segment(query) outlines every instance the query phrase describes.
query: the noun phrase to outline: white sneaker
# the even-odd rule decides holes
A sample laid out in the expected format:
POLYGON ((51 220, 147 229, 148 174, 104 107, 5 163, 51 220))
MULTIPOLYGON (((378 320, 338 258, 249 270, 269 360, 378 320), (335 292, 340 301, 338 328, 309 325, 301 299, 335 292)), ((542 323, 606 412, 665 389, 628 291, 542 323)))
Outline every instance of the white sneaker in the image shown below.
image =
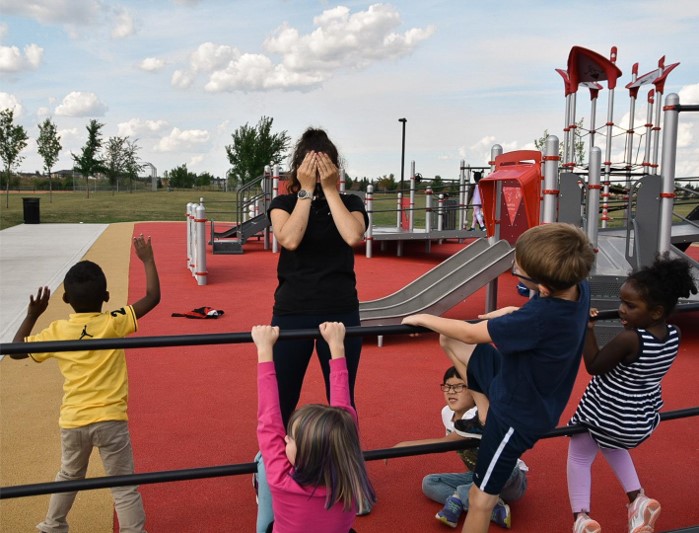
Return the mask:
POLYGON ((631 504, 628 504, 628 521, 629 533, 653 533, 655 524, 659 516, 661 509, 660 503, 656 500, 646 497, 642 489, 640 493, 631 504))
POLYGON ((601 527, 599 523, 593 519, 589 517, 586 513, 579 513, 573 527, 573 533, 601 533, 601 527))

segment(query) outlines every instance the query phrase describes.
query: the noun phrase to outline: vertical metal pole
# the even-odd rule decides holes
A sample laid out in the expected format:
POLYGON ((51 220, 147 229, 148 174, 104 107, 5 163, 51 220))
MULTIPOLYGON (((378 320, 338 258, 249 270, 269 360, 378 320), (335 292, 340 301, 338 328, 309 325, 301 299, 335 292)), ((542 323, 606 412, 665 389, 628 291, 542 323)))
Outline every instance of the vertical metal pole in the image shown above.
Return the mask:
POLYGON ((598 147, 593 147, 590 152, 587 200, 587 235, 596 252, 598 249, 598 235, 599 213, 600 193, 601 149, 598 147))
MULTIPOLYGON (((493 244, 500 240, 500 225, 501 213, 502 191, 502 182, 498 180, 496 183, 495 206, 495 222, 493 235, 488 237, 489 243, 493 244)), ((485 301, 485 311, 488 312, 496 309, 497 305, 498 279, 496 276, 487 286, 485 301)), ((495 161, 497 157, 503 154, 503 146, 496 144, 491 147, 491 161, 489 162, 491 169, 491 173, 495 171, 495 161)))
POLYGON ((650 161, 652 130, 653 124, 652 120, 653 114, 653 109, 655 98, 655 93, 654 89, 651 89, 648 94, 648 99, 647 118, 645 126, 646 130, 644 157, 642 165, 645 171, 650 174, 649 168, 651 164, 650 161))
POLYGON ((409 223, 409 231, 413 232, 414 228, 414 213, 415 207, 416 183, 415 162, 414 159, 411 163, 410 186, 409 209, 408 217, 409 223))
POLYGON ((567 161, 567 167, 572 171, 575 166, 575 131, 577 127, 576 120, 576 103, 577 93, 572 93, 571 96, 570 116, 569 131, 568 133, 569 137, 567 161))
POLYGON ((610 89, 608 99, 608 107, 606 129, 605 160, 604 162, 605 172, 605 177, 602 198, 602 227, 606 229, 609 218, 608 213, 608 204, 610 184, 611 162, 612 135, 613 131, 612 129, 614 124, 613 119, 614 89, 610 89))
POLYGON ((401 118, 397 120, 402 123, 402 136, 401 159, 401 170, 400 187, 400 191, 403 191, 404 181, 404 171, 405 149, 405 138, 406 126, 407 118, 401 118))
MULTIPOLYGON (((632 166, 633 150, 633 139, 635 115, 636 93, 632 90, 630 93, 630 109, 629 126, 627 130, 627 142, 625 158, 626 167, 630 170, 632 166)), ((638 63, 635 63, 632 68, 632 83, 636 81, 638 72, 638 63)), ((627 180, 627 190, 629 187, 630 176, 627 180)))
POLYGON ((661 128, 660 123, 661 123, 662 97, 663 93, 656 88, 656 96, 658 104, 655 108, 655 116, 654 125, 652 129, 652 146, 651 174, 656 175, 658 174, 658 165, 659 143, 660 138, 659 137, 661 128))
MULTIPOLYGON (((275 165, 274 167, 272 185, 272 199, 276 198, 279 193, 279 180, 280 172, 279 165, 275 165)), ((279 248, 278 241, 273 231, 272 232, 272 253, 279 253, 279 248)), ((269 216, 269 206, 267 206, 267 216, 269 216)))
POLYGON ((368 215, 368 226, 366 232, 366 257, 371 259, 372 255, 373 231, 373 185, 370 184, 367 186, 365 199, 367 215, 368 215))
POLYGON ((397 195, 397 207, 396 211, 397 215, 396 222, 396 231, 400 231, 401 230, 402 222, 402 192, 398 192, 397 195))
POLYGON ((196 251, 195 270, 194 274, 198 285, 207 285, 207 273, 206 250, 206 213, 202 198, 202 202, 195 208, 196 240, 196 251))
MULTIPOLYGON (((675 196, 674 189, 677 141, 679 106, 680 102, 678 94, 669 93, 665 101, 665 109, 663 135, 662 168, 662 184, 658 252, 662 254, 670 249, 671 241, 672 211, 675 196)), ((658 101, 658 108, 662 107, 658 101)))
POLYGON ((190 202, 186 204, 186 211, 185 215, 186 219, 187 239, 187 268, 190 272, 194 272, 194 265, 193 244, 192 240, 193 234, 193 216, 192 212, 194 204, 190 202))
POLYGON ((466 172, 465 161, 461 160, 460 164, 459 185, 459 202, 458 213, 459 213, 457 229, 465 229, 467 224, 466 214, 467 206, 467 189, 466 172))
POLYGON ((431 230, 432 206, 432 200, 433 192, 431 188, 432 187, 428 187, 425 192, 425 200, 426 204, 425 209, 425 230, 428 235, 431 230))
POLYGON ((556 221, 556 201, 558 197, 558 166, 560 157, 558 152, 559 148, 559 139, 554 135, 549 135, 545 142, 544 173, 543 210, 543 223, 551 223, 556 221))

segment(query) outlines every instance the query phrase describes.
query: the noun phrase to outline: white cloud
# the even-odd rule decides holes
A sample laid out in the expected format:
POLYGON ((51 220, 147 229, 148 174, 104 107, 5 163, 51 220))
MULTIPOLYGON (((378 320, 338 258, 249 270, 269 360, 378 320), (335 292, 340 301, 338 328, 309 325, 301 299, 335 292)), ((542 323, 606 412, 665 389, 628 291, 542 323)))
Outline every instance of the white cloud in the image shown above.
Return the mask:
POLYGON ((413 52, 417 45, 434 34, 434 27, 413 28, 399 34, 395 30, 401 23, 399 13, 392 5, 376 4, 363 11, 352 14, 348 8, 341 6, 327 10, 312 20, 317 29, 304 36, 296 29, 285 23, 263 42, 263 47, 267 54, 243 53, 232 47, 209 42, 201 44, 191 55, 188 70, 179 69, 173 76, 172 85, 182 88, 189 87, 193 82, 197 73, 210 73, 205 89, 210 92, 231 91, 267 91, 276 89, 289 90, 309 90, 318 86, 333 76, 336 71, 362 69, 376 62, 406 56, 413 52))
POLYGON ((0 46, 0 72, 17 72, 30 69, 36 69, 41 62, 44 50, 39 46, 35 44, 30 44, 24 47, 24 53, 20 52, 19 48, 15 46, 0 46))
POLYGON ((209 141, 210 136, 208 131, 195 129, 189 130, 181 130, 178 128, 173 128, 169 135, 161 139, 154 148, 157 152, 169 152, 186 151, 203 144, 209 141))
POLYGON ((139 69, 149 72, 155 72, 160 70, 165 67, 165 61, 161 59, 153 57, 149 57, 142 60, 139 65, 139 69))
POLYGON ((196 75, 188 71, 180 70, 176 70, 173 74, 171 80, 172 86, 177 88, 184 89, 189 87, 193 83, 196 75))
POLYGON ((63 98, 61 104, 55 109, 56 115, 60 116, 83 117, 90 117, 103 116, 107 110, 107 106, 99 100, 96 94, 89 92, 85 92, 73 91, 63 98))
POLYGON ((8 29, 7 25, 4 23, 0 23, 0 41, 4 39, 6 37, 8 29))
POLYGON ((127 137, 135 137, 139 138, 144 137, 152 137, 167 127, 167 121, 163 120, 144 120, 137 118, 133 118, 126 122, 118 123, 117 136, 127 137))
POLYGON ((131 16, 124 8, 115 8, 108 2, 100 0, 0 0, 0 10, 3 14, 29 18, 37 21, 44 25, 58 24, 64 27, 73 38, 79 37, 80 33, 76 28, 92 28, 103 25, 112 26, 111 37, 116 38, 122 38, 132 35, 135 31, 135 26, 131 16))
POLYGON ((679 91, 680 103, 683 104, 699 104, 699 83, 685 86, 679 91))
POLYGON ((79 25, 88 24, 96 18, 99 12, 105 9, 99 0, 35 0, 31 1, 23 0, 0 0, 0 10, 6 15, 15 15, 30 18, 45 24, 51 24, 55 23, 62 24, 79 25))
POLYGON ((13 95, 5 92, 0 92, 0 110, 9 109, 14 109, 14 117, 16 118, 22 115, 23 109, 21 102, 13 95))
POLYGON ((133 19, 129 12, 125 10, 118 10, 114 18, 114 26, 111 33, 112 37, 118 39, 127 37, 133 35, 135 32, 135 27, 133 19))

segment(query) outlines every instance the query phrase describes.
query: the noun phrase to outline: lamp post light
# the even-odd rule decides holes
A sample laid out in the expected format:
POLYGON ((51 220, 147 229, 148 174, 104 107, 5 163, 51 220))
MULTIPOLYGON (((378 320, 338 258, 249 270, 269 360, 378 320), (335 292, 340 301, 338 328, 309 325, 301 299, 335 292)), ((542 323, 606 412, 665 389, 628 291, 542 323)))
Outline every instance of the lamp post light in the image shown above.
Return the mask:
POLYGON ((397 120, 402 123, 402 137, 401 160, 401 166, 400 189, 401 193, 404 189, 404 171, 405 149, 405 131, 407 119, 405 118, 401 118, 397 120))

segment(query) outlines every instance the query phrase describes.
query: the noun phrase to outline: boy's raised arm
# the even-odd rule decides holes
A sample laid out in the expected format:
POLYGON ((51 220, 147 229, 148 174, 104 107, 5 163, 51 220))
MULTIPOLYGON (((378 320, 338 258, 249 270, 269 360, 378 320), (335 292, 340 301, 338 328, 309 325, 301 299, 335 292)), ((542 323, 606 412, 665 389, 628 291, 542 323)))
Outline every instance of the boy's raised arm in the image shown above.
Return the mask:
MULTIPOLYGON (((20 325, 14 337, 13 342, 18 343, 25 343, 25 337, 29 336, 37 320, 47 308, 51 293, 49 288, 45 286, 39 288, 35 297, 31 295, 26 317, 20 325)), ((13 359, 23 359, 28 357, 28 353, 9 355, 13 359)))
POLYGON ((142 234, 133 239, 134 248, 137 256, 144 264, 146 279, 146 295, 132 305, 137 318, 140 318, 153 309, 160 301, 160 286, 159 279, 150 237, 149 236, 146 240, 142 234))
POLYGON ((487 328, 487 320, 473 324, 459 320, 444 318, 428 314, 415 314, 403 318, 402 325, 422 326, 442 335, 470 344, 480 344, 492 342, 490 335, 487 328))

